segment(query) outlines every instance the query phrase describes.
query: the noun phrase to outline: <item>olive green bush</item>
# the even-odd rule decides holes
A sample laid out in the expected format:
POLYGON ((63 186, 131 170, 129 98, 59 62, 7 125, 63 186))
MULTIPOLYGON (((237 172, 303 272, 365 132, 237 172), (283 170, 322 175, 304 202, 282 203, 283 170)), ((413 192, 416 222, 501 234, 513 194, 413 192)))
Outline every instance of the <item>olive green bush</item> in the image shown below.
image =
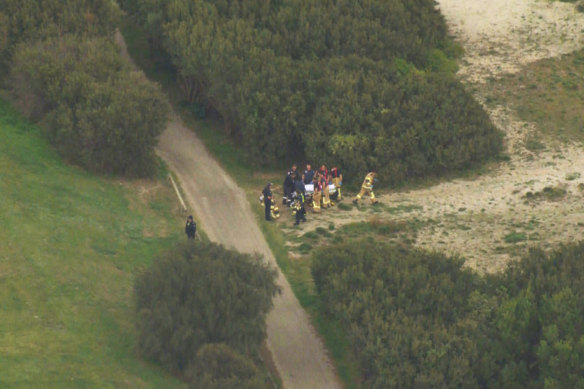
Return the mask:
POLYGON ((498 285, 508 291, 508 298, 500 307, 495 323, 493 337, 496 342, 493 353, 501 369, 501 373, 497 378, 496 384, 507 387, 546 387, 555 388, 584 386, 584 299, 584 243, 561 246, 549 255, 538 249, 532 250, 529 255, 518 262, 511 265, 498 285))
POLYGON ((358 0, 328 1, 290 0, 279 1, 125 0, 122 4, 150 34, 150 41, 165 51, 174 64, 178 82, 188 102, 220 113, 227 132, 247 151, 252 162, 259 163, 304 159, 342 166, 347 181, 360 180, 366 171, 376 167, 385 184, 393 184, 428 175, 437 175, 474 165, 499 152, 503 139, 481 107, 454 77, 456 48, 448 38, 444 21, 433 0, 358 0))
POLYGON ((10 88, 20 109, 32 119, 39 121, 51 141, 66 159, 95 172, 128 176, 149 176, 155 172, 157 163, 154 151, 158 136, 164 128, 168 113, 168 104, 159 87, 148 81, 143 74, 134 70, 122 56, 113 39, 121 14, 117 2, 109 0, 17 0, 0 1, 0 82, 10 88))
POLYGON ((120 18, 120 10, 115 1, 107 0, 1 0, 0 5, 0 66, 7 67, 13 51, 17 44, 21 42, 32 42, 41 39, 69 34, 100 36, 108 36, 113 34, 120 18))
POLYGON ((470 271, 460 269, 464 261, 457 259, 450 259, 438 254, 430 254, 414 251, 407 251, 382 244, 351 242, 334 250, 320 251, 314 255, 312 271, 317 289, 328 312, 343 323, 360 360, 363 374, 367 386, 376 388, 397 387, 477 387, 477 380, 473 373, 473 365, 479 363, 480 355, 473 338, 477 324, 471 316, 472 310, 469 304, 474 285, 479 283, 480 279, 470 271))
POLYGON ((312 271, 322 305, 329 315, 341 322, 359 359, 365 386, 377 388, 398 387, 468 388, 583 387, 584 378, 584 243, 565 246, 550 254, 535 249, 500 275, 480 276, 462 267, 463 261, 438 254, 400 248, 367 241, 346 243, 332 250, 321 250, 314 253, 312 271))
POLYGON ((66 158, 92 171, 103 173, 112 173, 130 176, 144 176, 152 174, 156 165, 154 150, 158 136, 165 127, 169 108, 160 88, 146 79, 142 73, 134 70, 119 54, 119 48, 107 38, 90 38, 79 40, 71 35, 39 41, 32 45, 25 43, 18 46, 12 59, 11 85, 20 107, 28 115, 41 120, 50 140, 66 158))
POLYGON ((194 245, 187 242, 162 255, 135 280, 135 292, 137 319, 137 347, 140 354, 147 358, 158 362, 175 372, 184 374, 195 382, 201 379, 211 382, 216 379, 226 383, 234 382, 234 374, 244 380, 254 381, 256 373, 237 353, 253 359, 266 335, 265 317, 272 307, 272 299, 279 290, 275 283, 276 270, 262 262, 260 258, 242 254, 212 243, 198 243, 194 245), (229 364, 219 370, 207 371, 210 367, 217 366, 222 359, 229 364), (203 348, 207 345, 220 343, 227 345, 203 348))
POLYGON ((207 344, 199 348, 190 369, 188 371, 188 381, 193 383, 192 387, 198 389, 254 389, 269 388, 264 377, 263 378, 258 369, 250 359, 236 352, 231 348, 224 344, 207 344))

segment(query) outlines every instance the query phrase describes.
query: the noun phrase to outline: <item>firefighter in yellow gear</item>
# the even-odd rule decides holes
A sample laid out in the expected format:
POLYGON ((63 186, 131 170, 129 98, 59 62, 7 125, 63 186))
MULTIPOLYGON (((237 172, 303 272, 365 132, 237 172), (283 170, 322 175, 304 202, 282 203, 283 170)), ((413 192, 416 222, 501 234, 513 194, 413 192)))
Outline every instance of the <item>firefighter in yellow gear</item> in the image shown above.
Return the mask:
POLYGON ((271 189, 272 184, 268 183, 266 187, 263 189, 262 194, 259 199, 261 205, 265 207, 265 219, 268 221, 279 218, 280 217, 280 213, 272 194, 271 189))
POLYGON ((334 184, 337 191, 336 197, 336 201, 341 201, 342 197, 341 194, 342 178, 342 174, 337 167, 333 167, 331 170, 330 174, 332 178, 332 183, 334 184))
POLYGON ((312 198, 313 200, 313 211, 316 213, 320 213, 321 209, 321 204, 322 188, 319 175, 318 176, 318 172, 315 176, 313 183, 314 183, 314 190, 312 198))
POLYGON ((357 195, 353 200, 353 203, 357 204, 364 195, 369 194, 372 204, 376 204, 378 202, 375 197, 373 190, 374 182, 376 181, 375 176, 376 178, 376 173, 372 171, 367 174, 362 185, 361 191, 357 195))
POLYGON ((306 216, 305 218, 306 213, 305 206, 305 197, 304 193, 300 192, 298 194, 293 206, 294 206, 293 214, 295 215, 296 219, 294 225, 299 225, 300 221, 305 222, 306 222, 306 216))

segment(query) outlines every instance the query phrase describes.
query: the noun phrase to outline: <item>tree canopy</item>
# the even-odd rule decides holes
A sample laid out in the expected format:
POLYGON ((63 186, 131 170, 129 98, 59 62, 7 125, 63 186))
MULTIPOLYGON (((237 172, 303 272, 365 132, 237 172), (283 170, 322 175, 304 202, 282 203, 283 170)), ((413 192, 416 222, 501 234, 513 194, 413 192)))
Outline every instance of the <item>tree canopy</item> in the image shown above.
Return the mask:
POLYGON ((258 348, 266 335, 265 317, 272 307, 272 299, 279 290, 275 283, 277 272, 258 257, 241 254, 212 243, 200 243, 193 245, 188 242, 162 255, 136 279, 135 290, 139 352, 147 358, 158 361, 173 371, 181 372, 195 380, 223 380, 226 385, 233 382, 232 374, 240 370, 242 383, 247 380, 254 381, 254 369, 244 362, 239 354, 255 359, 258 348), (221 360, 225 360, 224 370, 206 371, 209 367, 216 366, 221 360), (226 371, 230 365, 234 370, 226 371))
POLYGON ((52 36, 60 36, 66 34, 93 35, 112 35, 119 20, 120 11, 116 1, 105 0, 3 0, 0 4, 0 65, 7 65, 13 50, 18 43, 25 41, 30 42, 52 36))
POLYGON ((314 253, 312 271, 317 289, 328 314, 340 321, 346 330, 361 365, 366 386, 375 388, 402 387, 537 388, 541 387, 570 388, 584 386, 584 243, 561 247, 551 254, 535 249, 520 261, 513 263, 502 275, 480 276, 462 267, 463 260, 432 253, 367 242, 347 242, 334 250, 324 249, 314 253))
POLYGON ((375 167, 387 183, 396 183, 430 174, 440 174, 478 163, 501 150, 501 137, 481 107, 453 76, 455 48, 448 38, 445 23, 433 0, 332 0, 316 2, 305 0, 259 1, 157 0, 124 0, 121 5, 138 17, 154 44, 167 52, 176 70, 178 81, 188 101, 219 112, 229 133, 249 152, 250 159, 255 163, 305 159, 341 165, 349 178, 375 167))
POLYGON ((113 39, 115 29, 119 21, 120 11, 116 2, 111 0, 64 0, 21 1, 7 0, 0 2, 0 80, 10 87, 20 108, 32 118, 40 121, 50 140, 65 158, 94 172, 132 176, 144 176, 153 174, 157 163, 154 151, 158 136, 165 127, 168 111, 168 104, 159 87, 147 80, 143 74, 135 70, 121 54, 113 39))
POLYGON ((33 44, 23 43, 17 47, 12 62, 11 84, 20 106, 28 115, 42 119, 50 140, 67 158, 93 171, 143 177, 153 172, 155 164, 154 148, 158 136, 165 127, 168 109, 167 102, 159 87, 148 81, 142 73, 134 70, 127 61, 119 56, 119 48, 107 38, 89 38, 80 40, 71 35, 37 42, 33 44))

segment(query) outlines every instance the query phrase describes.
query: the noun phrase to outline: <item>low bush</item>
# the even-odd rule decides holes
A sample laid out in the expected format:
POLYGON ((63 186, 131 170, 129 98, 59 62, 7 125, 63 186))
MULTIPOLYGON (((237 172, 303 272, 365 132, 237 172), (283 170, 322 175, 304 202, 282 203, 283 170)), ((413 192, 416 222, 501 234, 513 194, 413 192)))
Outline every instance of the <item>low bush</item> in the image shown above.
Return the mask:
MULTIPOLYGON (((0 4, 0 70, 8 68, 14 48, 21 42, 34 42, 38 40, 70 34, 89 36, 112 36, 120 18, 120 10, 115 1, 105 0, 2 0, 0 4)), ((0 81, 5 74, 1 73, 0 81)))
POLYGON ((195 245, 187 242, 157 258, 151 266, 136 278, 135 289, 138 338, 138 351, 144 357, 157 361, 174 372, 179 372, 192 379, 203 379, 213 382, 215 378, 226 384, 234 381, 236 376, 243 380, 254 380, 255 372, 241 355, 253 359, 266 335, 265 317, 272 307, 272 300, 279 289, 275 283, 277 272, 259 258, 242 254, 211 243, 199 243, 195 245), (205 371, 206 367, 218 365, 223 360, 229 364, 216 371, 205 371), (226 346, 215 346, 220 343, 226 346))
POLYGON ((188 369, 188 381, 194 383, 193 388, 200 389, 254 389, 269 388, 254 363, 225 344, 206 344, 199 349, 190 369, 188 369))
POLYGON ((361 241, 342 244, 333 252, 318 250, 313 255, 312 270, 317 290, 327 313, 340 321, 349 335, 352 346, 361 363, 363 379, 367 387, 431 387, 435 388, 468 387, 490 388, 495 387, 542 387, 571 388, 584 387, 584 304, 581 297, 584 293, 584 243, 563 246, 549 255, 540 250, 533 250, 522 260, 514 263, 502 274, 482 277, 462 267, 463 261, 438 254, 400 248, 375 242, 361 241))
POLYGON ((41 120, 50 140, 66 158, 92 171, 130 176, 146 176, 154 172, 155 162, 154 148, 158 136, 165 127, 169 108, 166 100, 159 87, 147 80, 142 73, 134 70, 119 54, 119 48, 107 38, 95 38, 80 40, 72 36, 65 36, 31 44, 23 44, 17 47, 12 62, 11 83, 14 94, 21 109, 31 117, 41 120))
POLYGON ((480 361, 480 353, 473 341, 472 335, 476 329, 476 323, 468 318, 472 310, 468 303, 474 286, 479 283, 478 277, 469 271, 460 269, 464 261, 457 259, 450 259, 441 255, 405 250, 367 241, 360 241, 342 245, 333 251, 321 250, 314 254, 312 271, 317 289, 328 312, 343 323, 348 330, 351 342, 359 357, 366 385, 372 387, 446 387, 477 386, 472 367, 480 361))

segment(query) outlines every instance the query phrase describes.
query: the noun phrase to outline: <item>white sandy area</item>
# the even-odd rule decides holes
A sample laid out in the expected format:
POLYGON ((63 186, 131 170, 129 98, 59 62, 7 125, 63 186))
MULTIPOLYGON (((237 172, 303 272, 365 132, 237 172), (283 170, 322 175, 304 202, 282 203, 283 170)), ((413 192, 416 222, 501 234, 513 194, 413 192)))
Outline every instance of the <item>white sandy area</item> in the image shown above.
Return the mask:
POLYGON ((467 52, 459 73, 473 82, 483 82, 489 77, 518 71, 522 65, 541 59, 569 53, 582 46, 584 38, 584 14, 576 11, 574 4, 544 0, 491 0, 487 1, 467 0, 438 0, 439 6, 446 19, 451 31, 463 45, 467 52))

